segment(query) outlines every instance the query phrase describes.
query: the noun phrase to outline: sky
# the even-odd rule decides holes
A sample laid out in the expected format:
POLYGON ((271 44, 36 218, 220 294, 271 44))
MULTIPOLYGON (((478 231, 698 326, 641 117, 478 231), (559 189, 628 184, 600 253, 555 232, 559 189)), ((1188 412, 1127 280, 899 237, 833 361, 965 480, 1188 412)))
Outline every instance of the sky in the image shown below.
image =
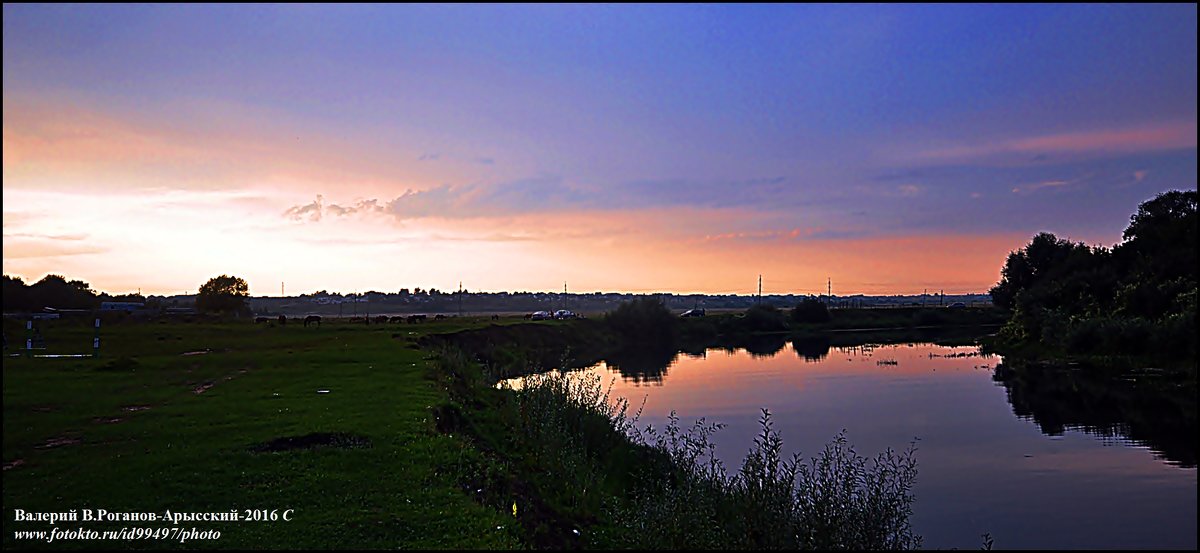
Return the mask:
POLYGON ((50 273, 86 280, 97 291, 190 294, 211 277, 229 273, 247 280, 252 295, 432 288, 480 291, 597 291, 754 294, 761 274, 764 293, 818 294, 831 278, 834 294, 982 293, 997 282, 1006 256, 1042 231, 1089 244, 1115 245, 1139 204, 1166 190, 1197 188, 1197 5, 250 5, 3 5, 3 272, 31 283, 50 273))

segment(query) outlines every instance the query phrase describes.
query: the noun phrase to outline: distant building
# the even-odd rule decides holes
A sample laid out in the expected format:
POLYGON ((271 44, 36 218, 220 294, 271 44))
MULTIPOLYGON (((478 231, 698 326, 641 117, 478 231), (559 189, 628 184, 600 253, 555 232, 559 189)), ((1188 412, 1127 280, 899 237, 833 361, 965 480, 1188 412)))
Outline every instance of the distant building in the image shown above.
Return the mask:
POLYGON ((144 309, 144 303, 138 302, 101 302, 100 311, 104 312, 109 311, 122 311, 128 313, 144 309))

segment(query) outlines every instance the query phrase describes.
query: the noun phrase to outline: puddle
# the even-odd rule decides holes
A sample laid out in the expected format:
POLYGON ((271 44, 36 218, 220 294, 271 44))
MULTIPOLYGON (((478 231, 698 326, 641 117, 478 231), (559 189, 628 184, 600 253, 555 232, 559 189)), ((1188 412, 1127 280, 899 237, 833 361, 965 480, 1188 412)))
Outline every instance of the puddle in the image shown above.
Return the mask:
POLYGON ((78 444, 82 441, 78 438, 60 437, 50 439, 44 443, 34 447, 37 449, 47 449, 78 444))

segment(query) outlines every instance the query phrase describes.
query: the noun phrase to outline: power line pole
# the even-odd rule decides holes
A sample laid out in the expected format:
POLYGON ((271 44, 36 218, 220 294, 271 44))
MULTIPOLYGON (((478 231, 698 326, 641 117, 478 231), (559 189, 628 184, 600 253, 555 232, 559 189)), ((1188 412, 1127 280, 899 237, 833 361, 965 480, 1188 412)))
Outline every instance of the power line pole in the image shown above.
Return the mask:
POLYGON ((762 276, 761 273, 758 277, 758 299, 757 303, 761 303, 762 297, 762 276))
POLYGON ((827 304, 832 305, 831 282, 831 277, 827 277, 827 304))
POLYGON ((459 316, 461 317, 463 313, 462 305, 463 295, 462 281, 460 281, 460 285, 458 293, 459 298, 459 316))

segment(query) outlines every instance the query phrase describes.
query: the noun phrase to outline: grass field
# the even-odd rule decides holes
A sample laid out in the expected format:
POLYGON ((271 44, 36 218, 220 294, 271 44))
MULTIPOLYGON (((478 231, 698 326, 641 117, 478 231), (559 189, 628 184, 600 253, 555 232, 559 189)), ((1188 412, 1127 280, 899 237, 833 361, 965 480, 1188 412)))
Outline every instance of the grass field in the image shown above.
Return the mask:
MULTIPOLYGON (((511 512, 482 507, 459 488, 459 471, 476 453, 462 438, 436 432, 431 412, 448 397, 431 376, 426 353, 414 348, 420 334, 483 325, 483 320, 458 319, 421 325, 329 325, 318 328, 230 323, 108 324, 102 331, 103 348, 98 359, 33 359, 9 356, 25 332, 14 320, 4 322, 9 345, 3 365, 4 548, 507 548, 519 545, 511 512), (220 540, 179 543, 166 540, 40 542, 14 539, 14 531, 51 529, 47 522, 14 522, 15 508, 30 512, 61 512, 103 509, 113 512, 225 512, 250 509, 294 510, 290 521, 181 523, 187 528, 220 530, 220 540), (313 443, 271 442, 276 439, 305 436, 313 443)), ((43 322, 48 353, 91 353, 92 328, 84 322, 43 322)), ((65 529, 114 530, 170 524, 70 522, 56 525, 65 529)))
MULTIPOLYGON (((8 348, 3 359, 5 548, 327 548, 546 548, 719 545, 756 548, 770 542, 745 536, 786 537, 782 527, 745 515, 772 506, 741 492, 744 482, 709 479, 696 467, 668 462, 673 450, 629 441, 619 421, 608 417, 601 390, 555 381, 516 394, 493 387, 496 372, 554 366, 567 353, 579 359, 597 359, 617 343, 601 321, 530 323, 516 316, 493 321, 490 316, 454 318, 420 324, 330 324, 310 329, 296 323, 107 321, 99 358, 30 358, 8 348), (217 540, 150 539, 43 541, 16 532, 53 530, 49 522, 16 520, 17 513, 77 513, 77 518, 53 526, 62 530, 180 529, 221 532, 217 540), (687 473, 699 479, 714 506, 712 526, 728 533, 719 541, 694 541, 695 505, 657 496, 656 483, 673 482, 687 473), (95 522, 82 520, 84 509, 123 513, 231 513, 288 517, 286 521, 95 522), (673 514, 679 538, 660 543, 638 528, 665 524, 659 515, 636 514, 648 501, 673 514)), ((93 330, 89 320, 40 321, 47 354, 91 353, 93 330)), ((26 335, 21 321, 4 320, 6 343, 20 348, 26 335)), ((691 326, 740 328, 739 319, 731 315, 686 322, 691 326)))

